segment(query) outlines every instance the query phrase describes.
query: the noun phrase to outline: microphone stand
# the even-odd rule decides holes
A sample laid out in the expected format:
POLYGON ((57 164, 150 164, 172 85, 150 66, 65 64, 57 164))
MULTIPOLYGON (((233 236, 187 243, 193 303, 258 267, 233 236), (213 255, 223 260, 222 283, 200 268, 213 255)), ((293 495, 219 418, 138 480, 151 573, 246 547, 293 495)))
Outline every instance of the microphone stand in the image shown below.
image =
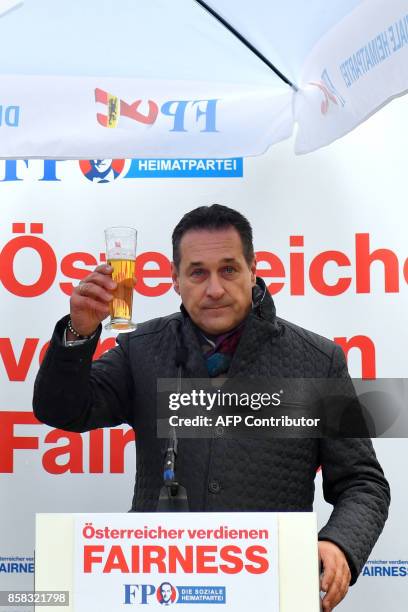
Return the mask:
MULTIPOLYGON (((178 447, 178 442, 175 427, 173 426, 167 443, 167 447, 164 461, 163 476, 164 484, 160 491, 157 507, 157 512, 188 512, 189 510, 187 491, 177 480, 175 467, 176 463, 178 447)), ((182 366, 186 360, 186 350, 182 347, 178 347, 176 353, 176 359, 178 367, 177 388, 177 392, 181 394, 182 378, 182 366)))

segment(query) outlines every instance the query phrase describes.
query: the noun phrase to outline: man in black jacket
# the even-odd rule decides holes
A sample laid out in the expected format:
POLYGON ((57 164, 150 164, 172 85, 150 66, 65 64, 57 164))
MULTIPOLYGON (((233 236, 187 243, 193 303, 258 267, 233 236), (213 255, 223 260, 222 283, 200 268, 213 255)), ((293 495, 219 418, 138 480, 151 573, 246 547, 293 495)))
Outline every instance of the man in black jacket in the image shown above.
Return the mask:
MULTIPOLYGON (((156 435, 156 391, 158 378, 176 378, 181 362, 184 377, 195 378, 217 377, 339 379, 349 380, 344 354, 334 343, 277 317, 273 301, 261 279, 257 279, 251 226, 240 213, 224 206, 215 205, 196 209, 186 214, 174 229, 172 274, 174 289, 182 298, 181 312, 141 324, 134 333, 118 336, 118 345, 92 364, 92 357, 101 329, 100 323, 109 313, 109 304, 115 287, 110 266, 98 266, 72 293, 70 314, 58 323, 36 381, 34 397, 34 412, 39 419, 54 427, 81 432, 100 427, 127 423, 137 431, 137 474, 132 510, 155 511, 163 479, 163 445, 156 435)), ((187 489, 190 511, 312 511, 315 472, 321 464, 325 499, 335 507, 328 522, 319 534, 319 553, 324 570, 320 587, 326 592, 322 605, 326 611, 332 610, 346 594, 349 585, 354 583, 382 529, 388 513, 389 488, 370 441, 366 439, 276 438, 272 440, 234 439, 182 439, 178 443, 177 479, 187 489)))

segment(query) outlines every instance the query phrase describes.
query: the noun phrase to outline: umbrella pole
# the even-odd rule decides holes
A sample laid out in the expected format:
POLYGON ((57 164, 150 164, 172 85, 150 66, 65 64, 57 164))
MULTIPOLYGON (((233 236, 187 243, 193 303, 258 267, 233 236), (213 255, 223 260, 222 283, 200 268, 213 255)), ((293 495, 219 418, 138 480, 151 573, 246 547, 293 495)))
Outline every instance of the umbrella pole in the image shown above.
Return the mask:
POLYGON ((280 78, 288 85, 296 91, 298 90, 297 86, 292 82, 275 66, 249 41, 235 28, 203 0, 195 0, 200 6, 208 12, 223 25, 262 61, 280 78))

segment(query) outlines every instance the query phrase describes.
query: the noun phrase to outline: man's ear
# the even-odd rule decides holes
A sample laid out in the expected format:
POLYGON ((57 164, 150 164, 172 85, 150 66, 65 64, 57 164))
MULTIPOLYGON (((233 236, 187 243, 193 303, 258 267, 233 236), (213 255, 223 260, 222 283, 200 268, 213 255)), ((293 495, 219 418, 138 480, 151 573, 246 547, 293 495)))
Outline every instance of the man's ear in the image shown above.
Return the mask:
POLYGON ((250 267, 251 273, 251 278, 252 286, 255 286, 256 284, 256 270, 257 264, 255 256, 254 255, 253 261, 250 267))
POLYGON ((179 282, 179 277, 176 265, 172 261, 171 264, 171 274, 173 285, 173 287, 176 292, 176 293, 180 295, 179 282))

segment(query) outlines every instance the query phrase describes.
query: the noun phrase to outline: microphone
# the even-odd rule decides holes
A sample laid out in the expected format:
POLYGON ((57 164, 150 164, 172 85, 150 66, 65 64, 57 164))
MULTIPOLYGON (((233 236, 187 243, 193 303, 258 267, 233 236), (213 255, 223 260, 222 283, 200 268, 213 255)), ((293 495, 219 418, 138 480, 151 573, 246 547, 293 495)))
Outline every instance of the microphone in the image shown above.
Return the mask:
MULTIPOLYGON (((165 484, 170 485, 170 481, 175 481, 175 465, 177 454, 178 443, 175 430, 173 426, 167 445, 167 449, 164 466, 164 478, 165 484)), ((187 361, 187 349, 179 341, 176 348, 175 362, 178 369, 177 392, 181 393, 181 386, 182 370, 187 361)))
MULTIPOLYGON (((186 489, 177 481, 176 474, 176 464, 178 444, 175 428, 172 427, 171 433, 166 445, 166 450, 164 459, 163 478, 164 484, 160 491, 158 503, 157 507, 157 511, 171 511, 176 512, 189 511, 188 501, 186 489)), ((175 363, 178 370, 177 379, 177 393, 181 392, 182 371, 187 361, 187 349, 179 342, 176 347, 175 363)))

